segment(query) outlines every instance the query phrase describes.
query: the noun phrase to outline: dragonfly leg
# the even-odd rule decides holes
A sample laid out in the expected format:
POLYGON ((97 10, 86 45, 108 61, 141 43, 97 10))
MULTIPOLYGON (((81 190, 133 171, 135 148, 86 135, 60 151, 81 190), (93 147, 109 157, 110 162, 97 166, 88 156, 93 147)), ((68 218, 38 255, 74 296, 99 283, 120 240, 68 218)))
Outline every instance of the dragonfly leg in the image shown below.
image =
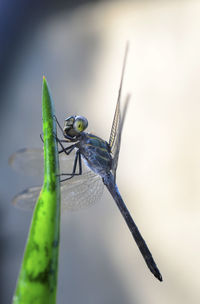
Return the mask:
POLYGON ((76 146, 76 144, 73 144, 67 147, 63 147, 65 146, 61 143, 65 142, 66 144, 66 140, 60 140, 55 134, 56 138, 56 139, 60 146, 61 146, 61 150, 58 151, 59 154, 64 152, 65 154, 69 155, 73 150, 76 146))
POLYGON ((59 128, 63 135, 64 137, 63 129, 58 121, 57 117, 54 115, 53 116, 59 128))
MULTIPOLYGON (((58 139, 57 135, 54 133, 54 135, 56 139, 60 144, 60 142, 63 143, 70 143, 68 141, 64 139, 65 140, 58 139)), ((40 135, 41 142, 42 141, 44 144, 43 136, 42 132, 40 135)))
POLYGON ((75 159, 74 161, 73 170, 71 174, 63 173, 59 175, 62 176, 70 176, 66 178, 65 178, 59 181, 62 182, 68 180, 75 176, 80 175, 82 175, 82 165, 80 151, 78 150, 77 149, 75 159), (78 161, 79 168, 79 172, 77 173, 76 174, 77 162, 78 161))
POLYGON ((44 144, 43 136, 42 132, 40 135, 41 142, 42 141, 44 144))
MULTIPOLYGON (((63 141, 65 144, 66 142, 69 143, 65 140, 60 140, 55 133, 54 135, 56 139, 60 145, 62 149, 59 151, 58 152, 59 154, 63 152, 68 155, 69 155, 76 146, 76 144, 71 145, 67 147, 64 147, 63 143, 62 145, 63 141)), ((41 132, 40 137, 40 138, 44 144, 43 136, 41 132)))
POLYGON ((74 145, 70 145, 72 146, 63 149, 57 152, 59 153, 59 154, 64 152, 64 153, 68 155, 74 150, 75 146, 74 145))
POLYGON ((61 145, 61 142, 60 144, 62 148, 62 149, 58 151, 59 154, 64 152, 67 156, 68 155, 73 151, 76 146, 75 144, 68 146, 70 147, 63 147, 65 146, 61 145))

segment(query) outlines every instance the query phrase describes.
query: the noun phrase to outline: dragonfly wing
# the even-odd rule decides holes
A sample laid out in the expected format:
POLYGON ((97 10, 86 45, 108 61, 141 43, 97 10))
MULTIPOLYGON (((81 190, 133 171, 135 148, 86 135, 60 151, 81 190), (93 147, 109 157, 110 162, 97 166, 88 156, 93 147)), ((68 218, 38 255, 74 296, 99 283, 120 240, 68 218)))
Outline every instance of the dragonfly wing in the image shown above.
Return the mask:
POLYGON ((15 206, 20 208, 21 209, 28 210, 32 210, 33 209, 38 198, 41 190, 41 186, 35 187, 33 187, 29 188, 18 194, 13 198, 12 203, 15 206))
POLYGON ((110 135, 109 144, 111 148, 111 151, 115 144, 116 138, 116 137, 120 123, 121 118, 120 107, 121 94, 123 82, 125 69, 127 56, 128 52, 128 50, 129 46, 127 42, 126 47, 123 62, 122 70, 121 74, 120 85, 119 89, 118 94, 117 102, 114 116, 112 126, 110 135))
POLYGON ((122 114, 120 112, 120 119, 118 123, 118 126, 116 130, 114 143, 112 147, 111 148, 111 152, 113 157, 112 166, 112 172, 114 176, 115 180, 116 178, 116 173, 118 162, 119 155, 121 143, 121 137, 124 121, 127 110, 128 104, 130 99, 130 95, 127 95, 127 96, 124 107, 122 114))
MULTIPOLYGON (((102 182, 101 177, 93 172, 82 161, 82 166, 83 174, 79 176, 75 176, 69 180, 61 183, 62 209, 65 209, 73 211, 75 210, 84 208, 94 204, 95 202, 99 200, 102 195, 104 186, 102 182)), ((32 187, 27 189, 15 196, 12 202, 16 206, 22 209, 27 210, 32 210, 34 207, 38 197, 41 190, 41 186, 36 187, 32 187)), ((30 173, 25 166, 22 155, 25 155, 29 160, 26 165, 30 168, 30 159, 34 160, 34 164, 36 159, 43 158, 43 154, 42 150, 33 150, 27 149, 22 152, 20 151, 15 154, 13 158, 13 164, 18 164, 18 167, 15 169, 22 169, 21 163, 26 171, 30 173), (29 157, 34 154, 34 158, 29 157)), ((74 155, 67 155, 63 153, 60 156, 60 165, 63 173, 71 173, 73 165, 74 155)))
POLYGON ((112 126, 109 140, 109 144, 111 148, 111 152, 112 151, 115 145, 117 132, 120 122, 121 118, 120 107, 120 97, 121 93, 119 92, 117 103, 114 116, 112 126))
MULTIPOLYGON (((9 161, 9 165, 15 170, 29 176, 37 176, 42 177, 43 175, 43 160, 44 158, 42 149, 33 149, 25 148, 16 152, 12 155, 10 156, 9 161)), ((73 164, 75 156, 75 152, 73 151, 69 154, 71 155, 66 155, 65 153, 61 153, 59 156, 60 167, 61 167, 63 173, 70 173, 72 172, 73 164)))
POLYGON ((42 176, 43 174, 43 150, 41 149, 29 149, 26 148, 19 150, 10 156, 9 161, 9 165, 15 170, 29 176, 42 176))
POLYGON ((123 82, 125 68, 128 50, 128 43, 126 46, 125 52, 122 69, 120 84, 117 101, 114 117, 111 130, 110 136, 109 143, 113 157, 113 160, 112 171, 115 179, 116 177, 116 172, 118 161, 119 154, 121 141, 121 135, 123 124, 124 119, 126 111, 129 98, 130 97, 127 98, 124 109, 123 114, 124 115, 121 114, 120 103, 121 97, 121 93, 123 82))
POLYGON ((78 176, 74 176, 72 179, 65 182, 61 183, 61 191, 62 205, 62 209, 66 209, 72 211, 85 208, 90 206, 97 202, 101 197, 103 193, 104 186, 102 180, 102 178, 98 175, 97 175, 90 170, 85 172, 82 175, 78 176))
MULTIPOLYGON (((71 179, 62 183, 61 184, 61 199, 62 204, 61 205, 63 210, 75 211, 81 209, 88 207, 92 205, 98 201, 101 197, 103 193, 104 186, 102 182, 101 177, 95 174, 91 171, 89 171, 80 176, 75 176, 71 179)), ((12 201, 13 205, 22 209, 27 210, 31 210, 33 209, 38 198, 41 190, 41 186, 35 186, 37 187, 32 187, 25 190, 14 197, 12 201)))

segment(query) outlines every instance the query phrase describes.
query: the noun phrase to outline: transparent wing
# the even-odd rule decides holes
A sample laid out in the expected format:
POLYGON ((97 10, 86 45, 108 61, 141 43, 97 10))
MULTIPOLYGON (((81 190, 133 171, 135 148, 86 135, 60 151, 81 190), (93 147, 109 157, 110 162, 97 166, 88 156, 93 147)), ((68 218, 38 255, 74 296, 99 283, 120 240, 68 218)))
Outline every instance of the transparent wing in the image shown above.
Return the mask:
POLYGON ((13 205, 20 208, 21 209, 27 210, 31 210, 33 209, 38 198, 41 190, 41 186, 35 186, 37 187, 32 187, 25 190, 18 194, 13 198, 12 203, 13 205))
POLYGON ((111 150, 112 156, 113 156, 112 167, 112 172, 114 176, 114 179, 116 179, 116 173, 118 162, 119 155, 121 142, 121 137, 124 121, 128 105, 130 99, 130 95, 127 95, 127 96, 124 107, 122 114, 120 112, 120 121, 119 121, 115 136, 114 144, 111 150))
POLYGON ((96 203, 101 197, 103 193, 104 185, 100 176, 96 174, 89 170, 81 175, 82 176, 74 176, 72 179, 61 184, 61 190, 62 208, 65 209, 72 211, 85 208, 90 206, 96 203))
POLYGON ((121 76, 119 91, 117 101, 114 117, 111 130, 110 136, 109 143, 113 157, 112 170, 115 180, 116 178, 116 171, 118 163, 118 159, 119 155, 121 140, 121 136, 123 125, 124 120, 127 108, 128 102, 130 98, 129 94, 128 96, 127 96, 123 112, 121 114, 120 103, 121 97, 121 93, 123 82, 125 68, 128 50, 128 43, 126 46, 121 76))
POLYGON ((115 111, 114 117, 111 130, 109 141, 109 144, 111 148, 112 153, 114 148, 115 147, 117 131, 120 123, 121 118, 120 109, 120 97, 121 93, 119 92, 118 98, 115 111))
MULTIPOLYGON (((61 183, 61 189, 62 209, 74 211, 78 209, 85 208, 93 204, 101 198, 103 192, 104 186, 102 182, 101 177, 92 172, 85 164, 86 163, 82 162, 82 166, 83 174, 79 176, 75 176, 71 179, 67 181, 61 183)), ((22 172, 29 175, 39 175, 43 174, 43 151, 40 149, 24 149, 17 152, 10 157, 9 162, 14 169, 22 172)), ((30 210, 34 208, 36 202, 41 190, 41 185, 36 187, 32 187, 27 189, 15 196, 12 202, 14 205, 25 210, 30 210)), ((69 155, 62 153, 60 156, 60 165, 62 173, 71 173, 75 154, 73 152, 69 155)))
MULTIPOLYGON (((81 209, 88 207, 96 203, 101 197, 103 193, 104 186, 100 176, 97 175, 91 171, 89 171, 79 176, 74 176, 71 180, 61 183, 61 202, 62 202, 61 206, 63 210, 75 211, 81 209)), ((41 190, 41 186, 32 187, 27 189, 15 196, 12 202, 15 206, 25 210, 32 210, 34 207, 39 195, 41 190)))
MULTIPOLYGON (((43 176, 43 160, 44 158, 42 149, 33 149, 25 148, 16 152, 10 156, 9 161, 9 165, 15 170, 24 174, 28 176, 34 176, 39 177, 43 176)), ((72 171, 75 154, 75 151, 72 151, 70 155, 66 155, 65 153, 61 153, 59 156, 60 167, 62 171, 62 172, 67 173, 73 172, 72 171)))
POLYGON ((10 156, 9 161, 9 165, 15 170, 29 176, 42 176, 43 174, 43 150, 41 149, 29 149, 25 148, 16 152, 10 156))

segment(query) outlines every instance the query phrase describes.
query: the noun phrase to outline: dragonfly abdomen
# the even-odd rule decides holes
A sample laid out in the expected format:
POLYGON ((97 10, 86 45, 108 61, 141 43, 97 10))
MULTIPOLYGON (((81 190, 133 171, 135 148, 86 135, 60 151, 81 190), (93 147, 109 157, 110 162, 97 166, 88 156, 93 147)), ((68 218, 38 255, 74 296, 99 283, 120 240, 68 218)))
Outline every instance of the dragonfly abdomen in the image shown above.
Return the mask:
POLYGON ((111 194, 117 205, 127 224, 131 233, 132 233, 133 237, 134 238, 139 249, 147 265, 150 270, 158 280, 162 281, 162 277, 152 256, 150 251, 147 246, 135 223, 132 218, 124 202, 114 181, 114 178, 111 172, 103 178, 103 181, 107 188, 111 194))

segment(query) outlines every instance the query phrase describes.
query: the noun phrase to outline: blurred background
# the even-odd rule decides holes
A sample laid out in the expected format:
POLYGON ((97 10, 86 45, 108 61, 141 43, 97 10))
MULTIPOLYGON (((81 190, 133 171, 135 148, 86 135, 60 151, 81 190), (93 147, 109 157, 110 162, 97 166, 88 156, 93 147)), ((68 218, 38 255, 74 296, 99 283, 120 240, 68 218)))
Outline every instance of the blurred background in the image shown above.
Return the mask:
POLYGON ((11 201, 13 196, 29 186, 38 184, 37 180, 20 175, 8 166, 8 157, 17 150, 24 147, 42 147, 39 136, 42 130, 41 104, 42 84, 42 75, 46 76, 55 102, 56 114, 61 124, 66 116, 78 114, 88 117, 89 123, 89 131, 108 140, 117 98, 122 63, 126 41, 129 40, 130 46, 123 90, 122 102, 128 92, 132 96, 124 127, 118 170, 117 181, 120 192, 149 247, 163 276, 163 283, 156 280, 147 268, 126 225, 109 193, 105 192, 101 201, 91 208, 72 213, 66 212, 62 215, 61 232, 60 263, 57 302, 62 303, 86 304, 115 303, 135 304, 200 303, 199 283, 200 269, 200 143, 199 139, 200 129, 200 54, 200 2, 191 0, 178 1, 49 1, 0 0, 0 95, 1 109, 0 113, 1 171, 0 194, 0 226, 1 250, 0 254, 1 276, 0 303, 10 303, 13 295, 27 236, 32 214, 13 207, 11 201))

